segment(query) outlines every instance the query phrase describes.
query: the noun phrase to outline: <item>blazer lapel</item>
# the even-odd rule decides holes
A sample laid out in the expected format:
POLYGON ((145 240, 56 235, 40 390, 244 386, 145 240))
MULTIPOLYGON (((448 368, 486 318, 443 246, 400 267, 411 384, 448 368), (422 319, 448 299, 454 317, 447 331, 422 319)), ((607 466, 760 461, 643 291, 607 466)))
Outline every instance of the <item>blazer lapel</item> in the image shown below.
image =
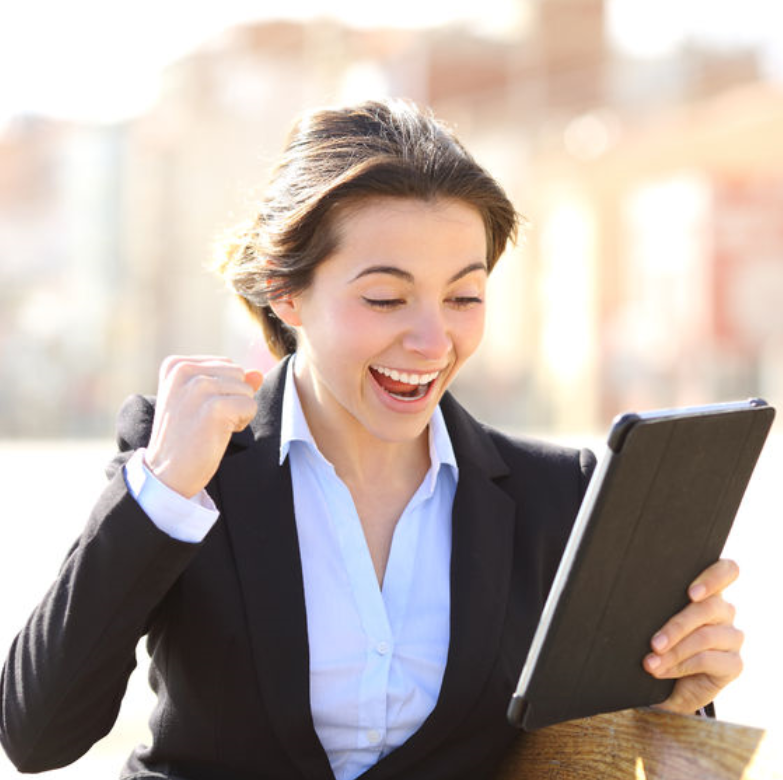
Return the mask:
POLYGON ((218 474, 218 487, 224 520, 231 540, 245 605, 260 691, 278 737, 302 775, 312 780, 333 778, 330 766, 313 726, 309 698, 309 657, 303 583, 289 466, 279 466, 280 416, 287 360, 266 377, 257 399, 259 410, 249 429, 233 437, 229 454, 218 474))
POLYGON ((380 780, 388 777, 415 776, 415 762, 440 743, 471 709, 482 692, 495 661, 502 634, 511 578, 515 503, 493 480, 508 473, 508 469, 491 440, 475 421, 447 394, 443 399, 442 408, 459 466, 459 481, 453 507, 451 582, 451 633, 448 658, 437 706, 419 730, 403 745, 362 775, 363 780, 380 780))

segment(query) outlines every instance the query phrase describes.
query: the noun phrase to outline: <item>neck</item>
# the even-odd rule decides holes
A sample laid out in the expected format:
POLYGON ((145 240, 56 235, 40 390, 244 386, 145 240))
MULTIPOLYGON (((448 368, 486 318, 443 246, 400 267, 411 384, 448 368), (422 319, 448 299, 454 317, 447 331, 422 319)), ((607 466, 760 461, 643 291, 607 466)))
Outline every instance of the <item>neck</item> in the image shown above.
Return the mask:
POLYGON ((346 433, 344 428, 332 429, 316 416, 309 415, 304 411, 318 448, 327 460, 332 463, 341 479, 348 484, 375 483, 379 480, 392 484, 400 481, 420 483, 430 466, 429 441, 429 429, 425 428, 415 439, 398 442, 381 440, 362 427, 346 433))
POLYGON ((346 411, 340 415, 325 414, 323 405, 309 396, 297 381, 297 389, 304 414, 311 432, 320 452, 334 467, 337 474, 347 484, 355 485, 384 483, 388 485, 412 482, 418 485, 430 467, 429 438, 429 425, 415 438, 402 441, 390 441, 379 438, 361 424, 346 411))

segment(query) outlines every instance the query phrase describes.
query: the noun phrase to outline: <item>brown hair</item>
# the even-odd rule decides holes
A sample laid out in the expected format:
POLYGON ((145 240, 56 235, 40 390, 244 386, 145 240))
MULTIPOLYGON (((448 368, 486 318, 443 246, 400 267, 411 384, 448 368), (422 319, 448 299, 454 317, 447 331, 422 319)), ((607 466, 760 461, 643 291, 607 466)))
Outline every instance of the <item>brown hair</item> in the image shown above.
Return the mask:
POLYGON ((254 223, 239 229, 226 245, 216 267, 262 327, 269 349, 277 358, 296 351, 295 334, 272 313, 268 302, 298 294, 310 285, 316 267, 336 249, 338 237, 334 225, 340 208, 374 197, 418 198, 426 201, 440 197, 461 200, 477 209, 483 218, 487 236, 487 260, 490 271, 517 230, 519 218, 503 189, 469 154, 451 131, 429 113, 404 100, 371 101, 353 107, 317 110, 305 115, 294 125, 254 223))

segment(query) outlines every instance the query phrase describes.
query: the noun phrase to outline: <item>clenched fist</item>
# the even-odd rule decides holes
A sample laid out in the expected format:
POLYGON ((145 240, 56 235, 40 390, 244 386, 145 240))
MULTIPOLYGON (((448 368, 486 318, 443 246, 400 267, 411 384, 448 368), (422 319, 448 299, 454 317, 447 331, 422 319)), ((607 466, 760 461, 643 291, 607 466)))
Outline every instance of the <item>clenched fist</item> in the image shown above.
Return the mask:
POLYGON ((245 428, 254 417, 256 410, 254 395, 263 382, 263 375, 257 370, 247 371, 227 358, 204 356, 190 357, 172 356, 164 359, 160 370, 156 409, 151 436, 145 458, 146 465, 161 482, 187 498, 191 498, 203 489, 215 473, 232 434, 245 428))

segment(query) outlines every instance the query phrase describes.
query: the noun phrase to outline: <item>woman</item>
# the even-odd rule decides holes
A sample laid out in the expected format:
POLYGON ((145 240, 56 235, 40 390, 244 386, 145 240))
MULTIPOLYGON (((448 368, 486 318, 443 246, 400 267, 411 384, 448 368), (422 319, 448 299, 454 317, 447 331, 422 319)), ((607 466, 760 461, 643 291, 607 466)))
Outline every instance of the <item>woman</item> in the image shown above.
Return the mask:
MULTIPOLYGON (((156 404, 138 395, 125 404, 117 423, 120 448, 112 478, 54 585, 11 648, 2 682, 2 738, 10 757, 24 771, 39 771, 72 762, 112 727, 140 637, 147 633, 157 705, 151 721, 153 744, 133 751, 122 777, 240 780, 252 778, 489 778, 515 733, 505 722, 505 709, 595 460, 591 454, 510 438, 480 425, 445 391, 482 338, 486 279, 517 227, 517 216, 503 191, 438 122, 406 103, 389 101, 309 114, 295 127, 257 219, 229 248, 220 269, 261 325, 280 364, 265 378, 221 357, 172 357, 163 362, 156 404)), ((678 679, 667 709, 690 713, 707 704, 739 671, 741 636, 721 592, 736 576, 736 565, 722 560, 703 573, 690 588, 692 603, 660 629, 643 663, 651 674, 678 679)))

